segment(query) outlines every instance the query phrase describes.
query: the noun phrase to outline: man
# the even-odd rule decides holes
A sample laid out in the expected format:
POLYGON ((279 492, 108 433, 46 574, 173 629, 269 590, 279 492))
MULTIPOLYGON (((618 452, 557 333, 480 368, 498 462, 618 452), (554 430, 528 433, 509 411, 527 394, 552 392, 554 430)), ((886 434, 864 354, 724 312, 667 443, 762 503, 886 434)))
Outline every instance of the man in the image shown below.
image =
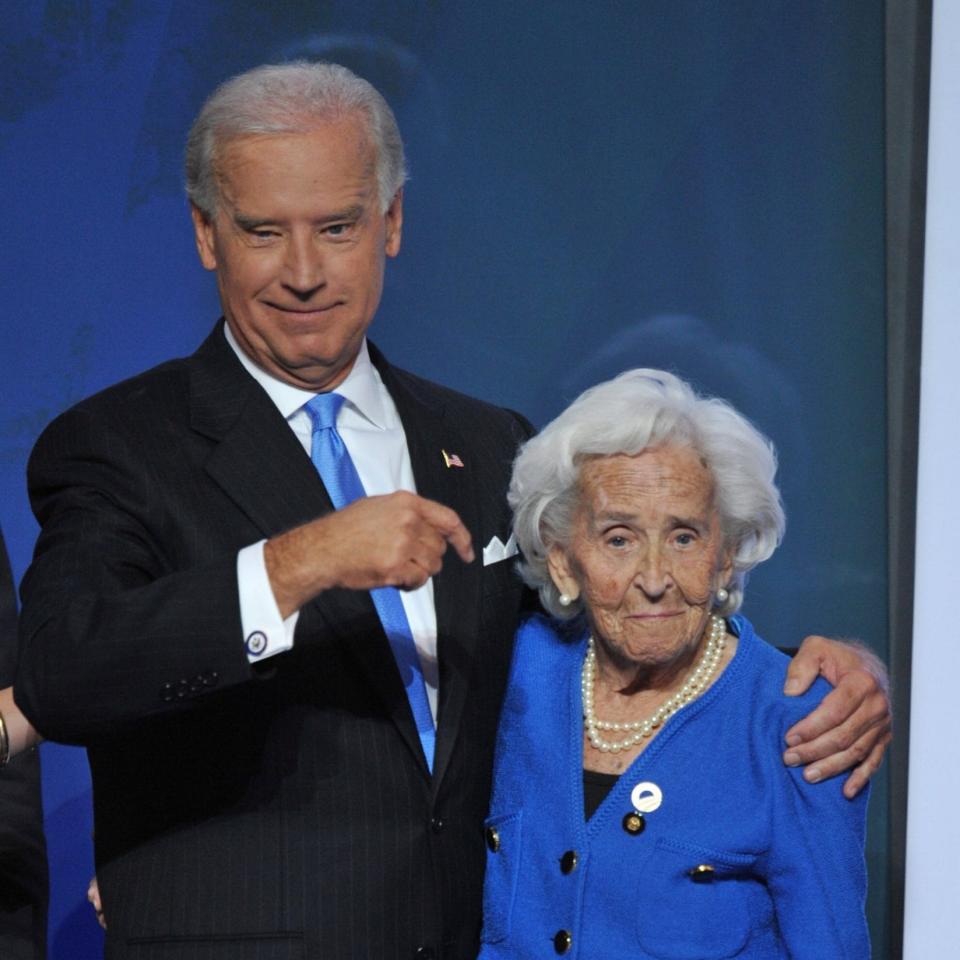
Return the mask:
POLYGON ((0 739, 0 956, 6 960, 44 960, 46 939, 47 867, 42 822, 39 757, 36 751, 29 751, 8 759, 26 745, 27 731, 19 712, 11 700, 9 688, 14 678, 17 648, 17 612, 14 585, 3 537, 0 533, 0 720, 4 729, 0 739))
MULTIPOLYGON (((187 179, 199 256, 216 275, 225 319, 191 358, 174 361, 85 401, 52 423, 38 443, 28 468, 34 508, 42 528, 33 565, 24 580, 23 657, 16 695, 28 716, 47 736, 88 745, 94 784, 97 868, 107 925, 107 957, 297 958, 468 958, 477 949, 483 860, 482 835, 496 722, 523 592, 509 562, 506 487, 515 448, 531 432, 526 420, 394 369, 364 337, 379 304, 385 257, 399 253, 402 225, 403 152, 392 113, 372 87, 335 65, 293 64, 250 71, 215 91, 195 123, 188 142, 187 179)), ((878 758, 887 720, 875 682, 855 669, 833 703, 846 725, 829 735, 847 752, 820 764, 824 776, 860 753, 862 781, 878 758)), ((829 708, 808 727, 798 760, 826 754, 811 736, 834 725, 829 708)), ((801 686, 819 667, 815 653, 800 660, 801 686)), ((825 654, 840 673, 856 655, 825 654)))

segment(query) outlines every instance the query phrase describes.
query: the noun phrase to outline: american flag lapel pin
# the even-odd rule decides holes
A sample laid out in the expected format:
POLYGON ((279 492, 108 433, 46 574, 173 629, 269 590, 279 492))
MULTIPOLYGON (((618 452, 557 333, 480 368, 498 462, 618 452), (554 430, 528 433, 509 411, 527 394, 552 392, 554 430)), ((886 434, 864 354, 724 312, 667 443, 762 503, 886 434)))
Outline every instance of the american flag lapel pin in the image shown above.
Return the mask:
POLYGON ((442 449, 441 451, 446 468, 464 468, 464 464, 460 457, 455 453, 449 453, 445 450, 442 449))

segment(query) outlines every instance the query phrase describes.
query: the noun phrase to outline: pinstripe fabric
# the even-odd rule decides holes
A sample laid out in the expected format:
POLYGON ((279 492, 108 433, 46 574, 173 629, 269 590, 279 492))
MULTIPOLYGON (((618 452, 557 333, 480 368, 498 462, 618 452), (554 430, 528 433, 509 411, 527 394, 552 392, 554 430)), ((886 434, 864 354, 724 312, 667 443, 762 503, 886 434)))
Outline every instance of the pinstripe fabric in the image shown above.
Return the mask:
MULTIPOLYGON (((522 591, 509 566, 464 565, 451 553, 435 583, 441 677, 435 776, 429 777, 400 677, 368 594, 331 590, 302 609, 293 651, 252 667, 244 655, 236 592, 235 557, 238 548, 332 509, 315 468, 261 388, 245 373, 217 330, 191 359, 172 362, 87 400, 51 424, 38 443, 28 468, 32 502, 42 529, 33 563, 25 578, 20 686, 27 714, 55 738, 88 744, 94 783, 98 872, 108 923, 107 958, 361 958, 397 960, 428 946, 437 957, 472 958, 477 946, 483 861, 481 826, 487 803, 493 739, 522 591)), ((529 431, 523 419, 392 369, 371 350, 405 426, 418 490, 457 509, 479 546, 509 530, 505 490, 515 446, 529 431), (448 471, 440 449, 457 451, 467 466, 448 471)))

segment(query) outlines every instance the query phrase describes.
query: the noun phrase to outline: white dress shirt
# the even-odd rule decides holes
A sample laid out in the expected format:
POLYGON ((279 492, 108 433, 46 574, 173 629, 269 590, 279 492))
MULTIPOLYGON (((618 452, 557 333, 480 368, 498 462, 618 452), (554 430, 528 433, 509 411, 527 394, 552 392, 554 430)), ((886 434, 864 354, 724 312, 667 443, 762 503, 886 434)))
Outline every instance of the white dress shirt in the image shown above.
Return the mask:
MULTIPOLYGON (((350 372, 335 391, 346 399, 337 417, 337 429, 350 455, 367 495, 381 495, 401 490, 417 492, 403 427, 395 406, 369 356, 365 339, 350 372)), ((249 661, 257 662, 292 648, 299 610, 283 621, 270 585, 263 556, 264 540, 239 550, 237 561, 241 622, 249 661)), ((399 592, 423 669, 429 703, 436 723, 438 690, 437 633, 432 580, 428 579, 420 589, 399 592)), ((227 325, 223 325, 227 340, 246 370, 261 385, 290 426, 309 458, 312 440, 312 420, 303 406, 316 395, 285 383, 259 368, 240 348, 227 325)))

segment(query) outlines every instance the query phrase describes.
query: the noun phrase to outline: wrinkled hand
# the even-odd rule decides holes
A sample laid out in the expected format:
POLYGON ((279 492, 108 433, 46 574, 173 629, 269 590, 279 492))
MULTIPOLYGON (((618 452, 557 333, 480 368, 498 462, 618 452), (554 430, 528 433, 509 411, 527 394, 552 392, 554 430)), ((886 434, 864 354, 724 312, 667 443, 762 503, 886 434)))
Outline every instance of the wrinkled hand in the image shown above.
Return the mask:
POLYGON ((784 693, 798 696, 806 691, 819 674, 836 688, 828 694, 816 710, 787 731, 784 761, 789 766, 805 765, 804 778, 810 782, 816 782, 853 768, 844 785, 843 794, 849 798, 856 796, 880 766, 886 748, 892 737, 892 720, 885 668, 879 658, 861 645, 812 636, 806 638, 788 670, 784 693))
POLYGON ((389 495, 362 498, 342 509, 269 540, 264 549, 264 558, 271 585, 282 615, 286 617, 320 592, 336 587, 357 590, 367 590, 386 585, 415 590, 440 570, 449 544, 465 563, 473 562, 474 554, 470 534, 454 511, 441 504, 407 492, 400 491, 389 495))
POLYGON ((88 887, 87 896, 88 901, 95 910, 97 920, 101 927, 106 931, 106 925, 98 886, 97 877, 94 875, 91 879, 88 887))

